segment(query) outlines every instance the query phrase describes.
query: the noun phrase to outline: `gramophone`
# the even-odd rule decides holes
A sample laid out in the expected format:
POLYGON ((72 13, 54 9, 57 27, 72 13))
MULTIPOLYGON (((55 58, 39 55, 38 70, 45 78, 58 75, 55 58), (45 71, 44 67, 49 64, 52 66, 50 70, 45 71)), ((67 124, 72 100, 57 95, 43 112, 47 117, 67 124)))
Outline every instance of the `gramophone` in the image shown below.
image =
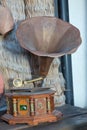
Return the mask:
POLYGON ((28 51, 31 58, 30 57, 30 62, 32 70, 32 77, 33 79, 29 81, 23 81, 20 79, 14 79, 13 82, 14 86, 10 93, 6 93, 7 104, 8 108, 7 109, 7 113, 2 116, 2 119, 6 121, 10 124, 23 123, 27 123, 30 125, 37 125, 38 123, 47 122, 51 122, 56 121, 62 117, 61 113, 54 114, 55 107, 54 102, 54 97, 55 91, 54 91, 49 88, 41 87, 43 79, 46 78, 47 74, 48 74, 49 68, 52 62, 55 57, 60 57, 66 54, 70 54, 76 51, 79 46, 81 42, 80 33, 78 29, 72 25, 57 18, 53 17, 48 17, 44 16, 42 17, 35 17, 22 21, 19 26, 17 30, 17 37, 19 42, 21 46, 28 51), (21 86, 31 82, 33 82, 35 87, 31 89, 27 89, 23 86, 21 90, 21 86))

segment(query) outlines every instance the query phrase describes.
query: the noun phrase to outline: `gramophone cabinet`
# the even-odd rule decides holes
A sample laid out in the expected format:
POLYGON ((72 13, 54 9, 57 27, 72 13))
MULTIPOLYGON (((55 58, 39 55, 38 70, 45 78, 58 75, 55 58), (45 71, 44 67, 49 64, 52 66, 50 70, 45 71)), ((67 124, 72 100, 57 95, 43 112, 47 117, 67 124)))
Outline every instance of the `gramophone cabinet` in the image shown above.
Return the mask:
POLYGON ((28 123, 30 125, 37 125, 38 123, 45 122, 52 122, 57 120, 57 117, 52 114, 52 113, 54 109, 54 93, 56 93, 52 90, 46 90, 48 91, 36 92, 31 93, 27 92, 29 93, 24 92, 20 93, 8 93, 6 94, 7 104, 7 113, 2 116, 2 119, 6 121, 10 124, 23 123, 28 123))

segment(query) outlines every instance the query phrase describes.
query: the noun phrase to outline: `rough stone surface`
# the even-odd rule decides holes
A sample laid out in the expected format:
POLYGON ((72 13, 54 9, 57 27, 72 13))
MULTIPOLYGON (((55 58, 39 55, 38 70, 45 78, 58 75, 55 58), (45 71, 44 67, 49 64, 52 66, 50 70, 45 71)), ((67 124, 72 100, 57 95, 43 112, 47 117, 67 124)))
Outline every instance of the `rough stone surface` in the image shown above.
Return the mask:
POLYGON ((25 6, 26 16, 27 14, 29 18, 30 15, 30 17, 41 16, 54 16, 54 0, 24 0, 25 2, 25 6))
MULTIPOLYGON (((9 90, 10 83, 12 79, 20 77, 23 80, 27 79, 31 79, 31 71, 29 63, 28 56, 26 52, 23 48, 21 48, 17 40, 16 35, 16 31, 19 23, 26 18, 30 17, 39 16, 54 16, 54 0, 5 0, 0 0, 1 3, 5 6, 9 7, 13 16, 15 23, 13 31, 12 31, 5 37, 4 37, 0 35, 0 71, 2 72, 4 79, 5 91, 8 90, 9 90)), ((62 75, 58 70, 60 63, 59 59, 57 58, 56 57, 50 67, 50 68, 49 72, 47 76, 44 80, 43 86, 50 87, 48 86, 52 87, 52 89, 56 90, 55 99, 55 104, 57 105, 61 105, 65 103, 64 88, 64 84, 65 82, 62 75)), ((33 87, 33 84, 30 84, 29 87, 33 87)))

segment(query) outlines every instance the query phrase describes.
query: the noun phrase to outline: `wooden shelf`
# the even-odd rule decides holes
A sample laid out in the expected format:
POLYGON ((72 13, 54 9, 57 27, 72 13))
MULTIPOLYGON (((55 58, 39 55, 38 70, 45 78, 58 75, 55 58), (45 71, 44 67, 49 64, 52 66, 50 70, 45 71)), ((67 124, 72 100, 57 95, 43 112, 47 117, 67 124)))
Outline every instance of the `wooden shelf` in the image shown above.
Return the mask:
MULTIPOLYGON (((87 130, 87 109, 83 109, 78 107, 76 107, 69 105, 65 105, 63 106, 55 108, 63 113, 63 117, 61 119, 56 122, 50 123, 46 122, 48 123, 42 123, 37 126, 32 127, 28 126, 30 125, 24 124, 10 125, 4 121, 2 120, 0 120, 0 130, 6 130, 4 129, 9 130, 14 129, 18 130, 22 129, 20 130, 87 130)), ((0 115, 4 114, 2 113, 4 112, 0 112, 0 115)))

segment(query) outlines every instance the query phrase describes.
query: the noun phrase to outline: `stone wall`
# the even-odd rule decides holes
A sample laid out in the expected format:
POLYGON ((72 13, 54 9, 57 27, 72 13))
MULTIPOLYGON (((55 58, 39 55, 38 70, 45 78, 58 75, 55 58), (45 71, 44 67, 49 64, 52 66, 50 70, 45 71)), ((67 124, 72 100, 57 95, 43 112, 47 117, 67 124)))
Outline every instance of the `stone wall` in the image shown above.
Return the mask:
MULTIPOLYGON (((14 29, 8 34, 4 37, 0 35, 0 71, 3 75, 4 78, 5 90, 9 90, 10 79, 18 78, 18 77, 23 79, 21 80, 30 79, 32 78, 31 73, 31 71, 29 63, 28 56, 26 52, 23 48, 21 48, 17 40, 16 35, 16 31, 19 23, 23 20, 29 17, 42 16, 54 16, 54 0, 0 0, 1 4, 8 7, 11 11, 15 22, 14 29)), ((55 99, 55 104, 57 105, 61 105, 65 103, 64 88, 65 90, 64 83, 65 82, 62 75, 63 74, 58 71, 60 63, 60 60, 57 58, 55 58, 50 67, 50 68, 49 72, 47 76, 44 80, 43 86, 49 87, 49 86, 56 90, 55 99)), ((29 84, 29 87, 33 87, 33 83, 29 84)))

